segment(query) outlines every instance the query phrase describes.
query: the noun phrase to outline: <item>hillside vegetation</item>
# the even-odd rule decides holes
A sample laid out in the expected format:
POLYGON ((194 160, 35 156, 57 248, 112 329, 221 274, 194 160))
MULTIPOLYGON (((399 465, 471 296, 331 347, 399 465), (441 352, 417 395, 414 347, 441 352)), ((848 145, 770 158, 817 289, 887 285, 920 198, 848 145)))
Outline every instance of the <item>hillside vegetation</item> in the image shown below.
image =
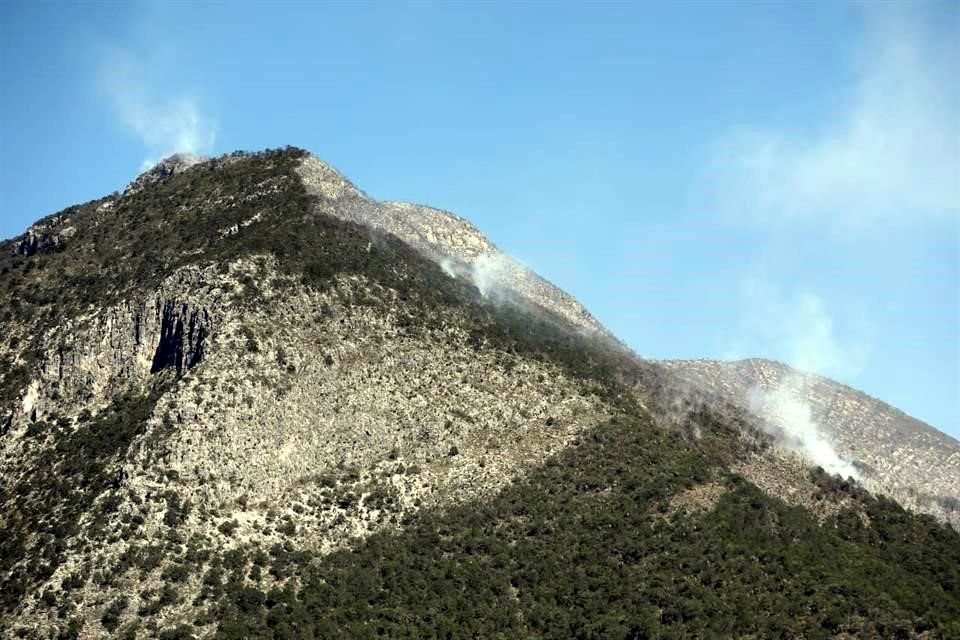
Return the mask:
POLYGON ((817 512, 767 494, 731 468, 769 445, 745 411, 709 395, 681 390, 664 370, 637 359, 612 340, 579 331, 542 309, 490 303, 468 281, 456 279, 394 237, 324 214, 296 176, 304 151, 291 148, 255 154, 235 154, 138 183, 135 188, 49 216, 26 235, 0 244, 0 529, 0 628, 6 638, 410 638, 959 637, 960 629, 960 534, 931 518, 913 514, 840 478, 812 471, 803 480, 828 508, 817 512))

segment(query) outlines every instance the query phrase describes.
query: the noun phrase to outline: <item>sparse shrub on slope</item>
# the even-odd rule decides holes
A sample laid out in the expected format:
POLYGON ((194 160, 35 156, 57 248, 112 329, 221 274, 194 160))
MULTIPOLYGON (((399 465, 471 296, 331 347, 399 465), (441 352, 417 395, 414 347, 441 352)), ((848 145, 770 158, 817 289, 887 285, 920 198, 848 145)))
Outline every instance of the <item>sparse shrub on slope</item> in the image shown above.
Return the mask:
MULTIPOLYGON (((960 636, 960 539, 955 532, 831 478, 817 477, 824 493, 839 491, 859 506, 821 524, 807 511, 789 507, 724 469, 751 444, 740 438, 748 428, 735 411, 692 405, 675 434, 658 429, 632 393, 640 385, 652 410, 669 406, 674 390, 649 366, 637 363, 617 345, 568 330, 551 315, 515 306, 483 305, 479 293, 392 237, 375 237, 368 229, 320 214, 293 171, 304 152, 288 148, 199 166, 122 198, 112 197, 63 211, 77 230, 64 242, 24 256, 11 241, 0 245, 0 308, 18 327, 0 348, 0 437, 5 410, 30 380, 43 331, 66 318, 152 289, 176 268, 195 263, 226 263, 246 255, 273 255, 284 277, 316 291, 329 291, 336 279, 356 274, 379 287, 384 299, 357 289, 343 303, 367 310, 395 295, 406 311, 397 324, 406 339, 426 338, 434 328, 456 324, 474 351, 495 350, 504 370, 525 359, 549 361, 578 381, 578 393, 603 398, 615 418, 585 433, 575 446, 486 501, 403 515, 404 531, 378 534, 325 558, 293 544, 306 522, 292 516, 268 517, 270 531, 262 539, 228 514, 213 514, 171 492, 156 493, 161 533, 140 540, 143 517, 126 513, 119 520, 114 477, 132 445, 161 446, 137 440, 157 396, 119 398, 110 409, 73 425, 48 418, 32 426, 11 479, 0 491, 5 530, 0 539, 0 608, 8 614, 83 546, 114 538, 131 541, 109 567, 80 565, 39 598, 57 613, 63 637, 77 636, 83 626, 68 595, 90 583, 115 590, 91 615, 106 631, 174 638, 213 633, 222 638, 528 638, 835 637, 960 636), (673 496, 707 482, 723 487, 716 502, 696 513, 667 509, 673 496), (136 605, 115 591, 128 573, 131 579, 160 578, 166 586, 141 588, 136 605), (207 517, 211 536, 190 537, 185 524, 207 517), (175 619, 181 606, 197 619, 175 619), (684 429, 699 435, 687 442, 684 429)), ((317 476, 319 494, 335 508, 389 511, 399 498, 388 485, 355 485, 360 476, 350 470, 341 478, 317 476)), ((249 328, 240 332, 238 348, 251 357, 268 355, 293 376, 287 356, 249 328)), ((241 303, 256 309, 265 284, 250 276, 240 281, 241 303)), ((444 464, 466 459, 468 448, 460 441, 445 448, 444 464)), ((425 465, 404 464, 404 478, 429 474, 425 465)), ((330 353, 321 354, 328 371, 339 364, 330 353)), ((562 428, 552 416, 546 427, 562 428)))
MULTIPOLYGON (((119 399, 94 420, 75 426, 48 425, 50 444, 28 452, 27 471, 5 489, 0 488, 0 504, 4 504, 4 535, 0 536, 0 610, 10 612, 23 596, 40 581, 50 576, 67 558, 67 541, 80 532, 80 520, 90 514, 98 496, 115 490, 116 468, 133 440, 142 431, 157 397, 132 396, 119 399)), ((103 518, 94 517, 90 537, 95 539, 107 533, 97 528, 107 526, 103 518)), ((79 588, 88 578, 77 573, 79 584, 68 584, 64 590, 79 588)), ((109 509, 112 502, 105 499, 99 507, 109 509)))
POLYGON ((445 512, 422 512, 402 533, 374 535, 353 551, 343 551, 318 562, 301 557, 302 587, 271 592, 263 599, 227 590, 214 608, 219 638, 317 637, 322 638, 539 638, 836 637, 911 637, 925 633, 952 638, 960 628, 960 535, 930 519, 909 514, 891 502, 859 494, 870 527, 850 511, 823 526, 808 512, 771 498, 738 476, 726 475, 724 494, 712 509, 701 515, 677 513, 662 519, 651 513, 659 502, 685 488, 701 483, 717 471, 716 459, 659 430, 644 418, 626 416, 598 427, 575 448, 560 455, 489 502, 468 504, 445 512))

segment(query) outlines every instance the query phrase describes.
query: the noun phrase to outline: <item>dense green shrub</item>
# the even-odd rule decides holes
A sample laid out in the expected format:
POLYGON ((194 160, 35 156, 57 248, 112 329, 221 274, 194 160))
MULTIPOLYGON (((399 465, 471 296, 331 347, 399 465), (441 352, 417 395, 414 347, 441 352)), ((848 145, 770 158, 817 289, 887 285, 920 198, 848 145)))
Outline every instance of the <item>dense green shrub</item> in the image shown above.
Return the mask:
POLYGON ((191 640, 195 637, 193 627, 186 624, 181 624, 173 628, 162 631, 158 636, 159 640, 191 640))
POLYGON ((849 511, 822 526, 804 509, 788 506, 735 475, 723 476, 727 490, 714 509, 703 515, 654 516, 654 508, 665 497, 707 477, 716 460, 640 418, 626 416, 596 428, 578 445, 502 492, 493 502, 467 504, 445 512, 421 512, 403 533, 376 534, 354 551, 341 552, 319 561, 274 547, 274 575, 284 577, 298 571, 304 574, 299 589, 268 594, 259 607, 259 596, 234 592, 218 601, 219 638, 280 637, 278 629, 298 629, 296 637, 349 638, 590 638, 787 637, 828 638, 840 633, 865 637, 893 637, 932 631, 949 638, 960 618, 960 536, 930 519, 907 513, 891 502, 847 489, 867 515, 869 528, 849 511))
POLYGON ((218 530, 225 535, 232 536, 239 526, 239 523, 234 519, 227 521, 225 521, 218 526, 218 530))
POLYGON ((172 490, 165 492, 164 496, 167 504, 167 509, 164 515, 164 523, 169 527, 177 527, 183 523, 189 515, 191 509, 189 502, 184 502, 176 492, 172 490))
POLYGON ((125 596, 121 596, 113 601, 107 608, 101 617, 101 623, 107 630, 112 632, 116 630, 119 625, 119 617, 128 606, 130 600, 125 596))

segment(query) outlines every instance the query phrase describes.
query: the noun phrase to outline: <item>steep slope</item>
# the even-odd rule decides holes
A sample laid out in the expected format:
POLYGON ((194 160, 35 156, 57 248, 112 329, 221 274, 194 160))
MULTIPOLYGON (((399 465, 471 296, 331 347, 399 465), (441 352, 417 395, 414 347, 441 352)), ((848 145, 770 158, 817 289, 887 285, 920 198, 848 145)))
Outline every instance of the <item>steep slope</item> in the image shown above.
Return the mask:
POLYGON ((328 166, 295 148, 205 160, 176 156, 136 179, 124 192, 58 212, 0 246, 0 529, 0 627, 6 637, 123 637, 680 637, 693 634, 948 634, 955 631, 960 539, 954 531, 800 465, 787 474, 811 499, 794 508, 756 488, 741 464, 772 451, 755 417, 717 392, 686 385, 663 367, 639 360, 606 334, 574 300, 521 267, 485 280, 482 258, 504 259, 470 224, 442 211, 372 201, 328 166), (760 594, 771 616, 744 615, 760 594))
MULTIPOLYGON (((558 355, 583 349, 557 330, 561 322, 482 306, 478 291, 451 278, 404 244, 317 212, 319 201, 307 197, 293 171, 304 156, 291 150, 256 155, 236 154, 205 163, 172 158, 135 181, 123 194, 72 208, 37 224, 24 237, 4 243, 4 322, 9 338, 3 346, 4 436, 2 443, 4 528, 18 533, 3 541, 5 607, 53 635, 73 608, 61 603, 61 621, 42 615, 52 588, 80 587, 90 599, 115 570, 118 590, 133 589, 123 578, 134 540, 165 540, 173 528, 179 541, 227 549, 233 536, 324 551, 398 521, 407 512, 434 503, 463 501, 488 494, 561 447, 611 411, 579 373, 590 361, 548 355, 532 357, 532 335, 558 355)), ((151 610, 143 591, 130 607, 151 610)))
MULTIPOLYGON (((894 497, 903 504, 954 522, 960 522, 960 442, 884 403, 855 390, 823 377, 797 371, 777 362, 754 359, 736 362, 698 361, 668 361, 661 363, 685 381, 710 390, 733 402, 749 407, 756 391, 768 393, 783 390, 810 407, 814 421, 842 456, 854 462, 860 479, 867 487, 894 497)), ((774 427, 782 429, 787 416, 772 412, 765 416, 774 427)))
POLYGON ((535 306, 549 311, 577 328, 612 339, 612 335, 575 299, 497 249, 487 238, 468 221, 452 213, 421 205, 399 202, 373 202, 321 160, 310 156, 297 168, 308 192, 318 197, 317 208, 325 213, 397 237, 427 257, 439 263, 449 275, 468 279, 474 283, 483 295, 535 306))
MULTIPOLYGON (((764 413, 750 406, 751 390, 760 389, 770 393, 784 386, 799 401, 809 404, 826 438, 846 457, 857 462, 860 479, 873 489, 894 497, 913 508, 960 525, 960 443, 897 410, 852 389, 823 378, 789 370, 768 361, 750 360, 738 364, 703 361, 666 361, 659 363, 675 378, 673 395, 690 395, 690 391, 677 392, 692 386, 712 394, 717 399, 743 407, 751 413, 764 413)), ((375 203, 321 160, 309 155, 298 169, 308 191, 318 197, 318 208, 328 214, 396 236, 444 268, 449 275, 471 281, 483 295, 500 301, 549 310, 577 329, 611 343, 611 348, 627 350, 584 308, 570 296, 498 250, 477 228, 455 214, 419 205, 393 202, 375 203)), ((762 415, 762 421, 778 426, 784 416, 762 415)))

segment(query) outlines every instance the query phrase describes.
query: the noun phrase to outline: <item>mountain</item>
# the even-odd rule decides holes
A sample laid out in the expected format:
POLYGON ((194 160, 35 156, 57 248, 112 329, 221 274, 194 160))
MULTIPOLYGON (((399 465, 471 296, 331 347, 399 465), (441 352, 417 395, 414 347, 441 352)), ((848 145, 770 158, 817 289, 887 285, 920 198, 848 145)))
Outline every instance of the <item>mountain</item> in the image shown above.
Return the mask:
MULTIPOLYGON (((712 391, 749 409, 756 392, 770 394, 782 390, 810 408, 813 421, 842 457, 851 461, 862 484, 870 489, 887 494, 913 509, 960 525, 960 442, 885 403, 849 387, 823 377, 799 371, 777 362, 759 359, 735 362, 699 361, 667 361, 660 363, 689 383, 712 391)), ((789 430, 784 414, 765 415, 761 407, 760 413, 779 430, 789 430)))
MULTIPOLYGON (((204 158, 173 156, 137 178, 123 191, 48 216, 0 246, 0 626, 6 638, 340 638, 949 637, 960 634, 960 537, 949 523, 957 512, 945 498, 933 519, 867 489, 868 475, 882 487, 954 445, 907 440, 894 452, 886 430, 876 443, 848 449, 863 483, 814 468, 742 393, 760 384, 731 365, 708 367, 642 360, 616 339, 573 298, 502 253, 465 219, 426 206, 374 201, 328 165, 298 148, 204 158)), ((933 496, 956 497, 949 452, 942 473, 912 484, 933 496)), ((832 428, 873 435, 853 404, 832 428)))

